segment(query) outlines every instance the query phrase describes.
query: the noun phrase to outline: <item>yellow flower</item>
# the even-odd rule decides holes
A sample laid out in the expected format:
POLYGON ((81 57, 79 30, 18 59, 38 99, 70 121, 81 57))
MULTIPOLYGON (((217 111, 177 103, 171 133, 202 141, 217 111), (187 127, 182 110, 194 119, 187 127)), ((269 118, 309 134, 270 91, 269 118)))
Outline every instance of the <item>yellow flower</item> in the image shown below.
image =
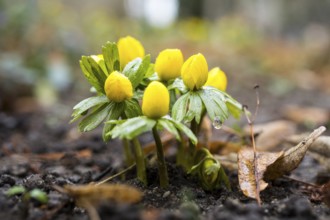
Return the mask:
POLYGON ((185 85, 191 90, 199 89, 204 85, 207 80, 208 76, 208 65, 205 58, 202 54, 199 53, 192 56, 185 61, 181 69, 181 76, 185 85))
POLYGON ((108 77, 105 82, 104 89, 106 94, 109 99, 115 102, 121 102, 125 100, 130 99, 133 95, 133 90, 132 85, 128 78, 122 74, 116 71, 113 71, 108 77))
POLYGON ((145 53, 144 48, 140 42, 134 38, 130 36, 126 36, 128 37, 120 38, 117 44, 118 48, 120 62, 121 68, 122 70, 126 65, 128 63, 136 58, 140 57, 140 58, 144 57, 145 53))
POLYGON ((155 63, 155 70, 161 80, 165 80, 166 81, 180 76, 180 71, 183 64, 183 56, 181 50, 177 49, 166 49, 162 51, 161 51, 158 56, 155 63))
POLYGON ((144 115, 150 118, 157 119, 165 115, 169 112, 169 93, 166 87, 161 83, 157 81, 152 81, 147 87, 144 93, 142 103, 142 111, 144 115))
POLYGON ((208 75, 208 79, 206 83, 204 84, 207 86, 211 86, 216 88, 222 91, 225 91, 227 86, 227 79, 226 75, 220 68, 216 67, 209 71, 208 75))

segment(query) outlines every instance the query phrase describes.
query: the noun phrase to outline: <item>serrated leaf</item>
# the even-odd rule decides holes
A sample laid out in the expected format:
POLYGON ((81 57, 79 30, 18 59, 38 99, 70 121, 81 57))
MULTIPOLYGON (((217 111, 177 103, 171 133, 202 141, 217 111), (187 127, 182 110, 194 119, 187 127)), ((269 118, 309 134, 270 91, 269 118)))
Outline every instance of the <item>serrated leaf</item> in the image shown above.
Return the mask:
POLYGON ((169 121, 166 119, 165 119, 162 118, 158 120, 158 125, 162 126, 161 127, 165 129, 176 137, 177 140, 181 140, 180 136, 177 130, 177 129, 171 121, 169 121))
POLYGON ((129 119, 128 119, 123 123, 117 126, 106 135, 112 135, 112 138, 116 138, 118 137, 121 139, 125 138, 128 139, 132 139, 137 136, 145 132, 150 131, 156 125, 156 121, 152 119, 150 119, 144 116, 140 116, 142 117, 137 117, 129 119))
POLYGON ((112 42, 107 42, 102 48, 102 52, 105 64, 109 74, 110 74, 114 71, 120 71, 120 63, 118 49, 116 43, 112 42))
POLYGON ((177 100, 173 106, 172 111, 172 116, 174 120, 181 122, 184 118, 186 116, 187 108, 188 110, 189 100, 189 93, 186 93, 177 100))
POLYGON ((189 99, 189 107, 186 116, 184 117, 184 121, 187 122, 191 122, 194 118, 198 124, 199 123, 200 123, 203 107, 203 104, 201 99, 199 95, 195 92, 190 92, 189 99))
POLYGON ((98 81, 94 75, 93 76, 92 72, 90 68, 87 67, 91 67, 90 66, 88 62, 86 57, 84 56, 82 56, 82 58, 79 63, 80 63, 80 66, 83 73, 88 82, 92 85, 91 86, 95 88, 97 92, 102 93, 104 94, 104 90, 103 85, 100 85, 98 81))
POLYGON ((229 112, 234 118, 239 119, 241 115, 242 111, 242 107, 240 108, 236 107, 238 106, 234 104, 231 100, 227 100, 226 103, 227 108, 229 112))
MULTIPOLYGON (((109 112, 109 113, 106 118, 105 121, 106 122, 110 120, 118 120, 123 113, 123 112, 125 108, 125 104, 123 103, 118 103, 112 102, 111 105, 109 112)), ((115 126, 115 124, 105 123, 103 128, 102 135, 104 141, 107 142, 112 137, 108 136, 107 137, 107 133, 109 133, 115 126)))
POLYGON ((79 130, 83 132, 86 132, 94 129, 99 125, 101 124, 108 114, 111 107, 112 106, 107 103, 105 104, 103 104, 98 107, 96 107, 94 111, 83 119, 79 124, 79 130))
POLYGON ((125 110, 124 112, 127 118, 131 118, 135 117, 140 116, 142 115, 142 111, 140 106, 137 100, 135 99, 131 99, 126 101, 125 102, 125 110))
POLYGON ((96 97, 91 97, 83 100, 74 106, 73 109, 74 110, 72 114, 73 119, 70 122, 70 123, 81 117, 83 113, 87 111, 89 109, 98 105, 109 102, 109 99, 105 96, 94 96, 96 97))
POLYGON ((123 71, 123 74, 128 77, 132 84, 133 88, 133 89, 137 87, 140 84, 148 70, 150 63, 150 55, 148 55, 143 58, 144 59, 138 58, 137 58, 130 62, 126 65, 123 71))
POLYGON ((162 118, 166 118, 166 120, 170 121, 178 130, 183 132, 192 142, 195 146, 197 143, 197 138, 191 130, 183 124, 169 117, 166 116, 162 118))

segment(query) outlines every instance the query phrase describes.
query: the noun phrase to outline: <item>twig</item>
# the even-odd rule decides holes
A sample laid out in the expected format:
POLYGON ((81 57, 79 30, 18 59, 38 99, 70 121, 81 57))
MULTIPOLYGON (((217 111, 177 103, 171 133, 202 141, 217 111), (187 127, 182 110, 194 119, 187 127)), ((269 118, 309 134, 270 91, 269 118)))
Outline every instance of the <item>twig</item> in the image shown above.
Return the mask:
POLYGON ((247 120, 250 127, 250 132, 252 143, 254 155, 254 172, 256 183, 256 199, 258 203, 259 207, 261 205, 260 192, 260 187, 259 183, 258 170, 257 153, 255 141, 254 134, 253 124, 258 112, 259 107, 260 103, 259 96, 258 88, 259 90, 259 85, 256 85, 254 88, 256 92, 256 109, 254 114, 252 120, 251 120, 247 111, 247 106, 243 106, 243 110, 247 120))
POLYGON ((100 185, 105 183, 123 174, 127 172, 136 166, 135 162, 134 164, 133 164, 125 169, 116 174, 105 179, 95 184, 96 185, 100 185))

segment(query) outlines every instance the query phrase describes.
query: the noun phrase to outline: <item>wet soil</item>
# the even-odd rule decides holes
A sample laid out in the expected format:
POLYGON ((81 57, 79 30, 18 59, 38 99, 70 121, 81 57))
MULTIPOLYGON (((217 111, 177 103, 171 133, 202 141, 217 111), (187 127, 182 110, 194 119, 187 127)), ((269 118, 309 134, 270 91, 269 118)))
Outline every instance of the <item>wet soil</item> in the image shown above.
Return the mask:
MULTIPOLYGON (((106 176, 111 176, 123 168, 121 141, 115 140, 106 143, 102 141, 100 129, 84 134, 78 133, 76 125, 68 125, 70 112, 74 103, 71 99, 67 104, 62 104, 50 110, 44 111, 39 108, 31 108, 27 111, 12 111, 15 107, 0 112, 0 219, 89 219, 87 212, 83 209, 76 206, 72 198, 55 190, 52 185, 62 186, 68 184, 87 184, 94 181, 106 170, 110 170, 106 176), (43 204, 33 199, 27 201, 23 195, 8 197, 6 193, 12 187, 17 185, 24 186, 27 190, 40 189, 46 193, 49 199, 47 204, 43 204)), ((225 187, 211 192, 203 190, 195 178, 186 174, 181 168, 176 166, 174 156, 168 156, 167 160, 170 182, 170 186, 165 189, 159 187, 156 166, 148 165, 148 186, 143 186, 135 177, 134 169, 128 172, 124 181, 122 177, 114 179, 113 182, 126 183, 139 188, 144 194, 143 199, 140 203, 131 205, 116 204, 112 202, 103 203, 98 209, 101 219, 205 219, 209 220, 218 219, 320 219, 324 220, 330 218, 330 209, 317 197, 317 193, 307 189, 305 185, 291 179, 281 178, 271 182, 267 189, 261 193, 262 205, 258 205, 255 200, 250 199, 243 195, 238 186, 237 172, 227 172, 233 189, 229 192, 225 187)), ((316 92, 312 93, 302 91, 292 93, 288 96, 269 99, 262 97, 264 101, 258 121, 269 121, 281 118, 280 107, 293 100, 298 104, 317 104, 321 107, 329 107, 326 94, 316 92)), ((307 155, 300 166, 290 176, 315 184, 324 184, 330 180, 329 175, 318 162, 307 155)), ((231 93, 244 103, 253 103, 254 92, 243 97, 234 89, 231 93)), ((147 134, 140 138, 143 145, 152 141, 150 135, 147 134)), ((265 90, 262 96, 269 96, 265 90)))

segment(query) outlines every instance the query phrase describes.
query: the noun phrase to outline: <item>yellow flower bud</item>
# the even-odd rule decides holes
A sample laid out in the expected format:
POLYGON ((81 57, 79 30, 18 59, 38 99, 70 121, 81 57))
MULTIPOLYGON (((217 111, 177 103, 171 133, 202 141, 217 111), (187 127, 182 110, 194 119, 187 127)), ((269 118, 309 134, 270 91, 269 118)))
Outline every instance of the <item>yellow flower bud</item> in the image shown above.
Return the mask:
POLYGON ((208 76, 208 65, 205 58, 202 54, 199 53, 192 56, 185 61, 181 69, 181 76, 185 85, 191 90, 199 89, 204 85, 207 80, 208 76))
POLYGON ((107 97, 111 100, 115 102, 121 102, 125 100, 130 99, 133 95, 133 90, 132 85, 128 78, 122 74, 116 71, 113 71, 108 77, 105 82, 104 89, 107 97))
POLYGON ((226 75, 220 68, 216 67, 209 71, 208 75, 208 79, 206 83, 204 84, 207 86, 211 86, 216 88, 222 91, 225 91, 227 86, 227 79, 226 75))
POLYGON ((145 90, 143 97, 142 104, 142 111, 144 115, 150 118, 157 119, 165 115, 169 112, 169 93, 166 87, 161 83, 157 81, 154 81, 149 84, 145 90))
POLYGON ((134 38, 130 36, 126 36, 128 37, 120 38, 117 44, 118 48, 120 62, 121 68, 122 70, 126 65, 128 63, 136 58, 140 57, 140 58, 144 57, 145 53, 144 48, 140 42, 134 38))
POLYGON ((166 49, 162 51, 161 51, 158 56, 155 63, 155 70, 161 80, 165 80, 165 81, 179 77, 180 75, 181 68, 183 64, 183 56, 181 50, 177 49, 166 49))

